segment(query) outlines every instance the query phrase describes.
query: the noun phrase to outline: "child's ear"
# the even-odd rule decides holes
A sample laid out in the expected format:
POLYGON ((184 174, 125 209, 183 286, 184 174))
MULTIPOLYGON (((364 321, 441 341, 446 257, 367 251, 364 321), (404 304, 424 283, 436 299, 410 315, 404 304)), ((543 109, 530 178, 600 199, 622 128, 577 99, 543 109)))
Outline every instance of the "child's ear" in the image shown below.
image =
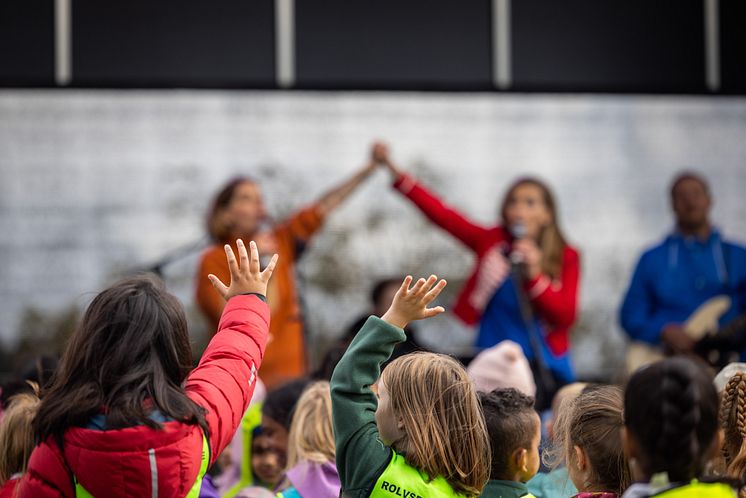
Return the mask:
POLYGON ((586 470, 587 462, 585 452, 579 446, 575 445, 574 448, 576 465, 579 470, 582 471, 586 470))
POLYGON ((403 417, 399 416, 397 416, 397 428, 403 432, 405 428, 403 417))
POLYGON ((647 477, 643 475, 637 460, 638 456, 638 444, 632 434, 628 431, 626 427, 622 427, 621 431, 623 451, 627 459, 631 477, 633 481, 643 480, 647 477))
POLYGON ((724 443, 725 439, 724 429, 720 428, 716 433, 715 437, 706 455, 708 460, 715 458, 720 454, 724 443))
POLYGON ((630 435, 626 428, 627 427, 621 427, 621 435, 623 451, 625 456, 628 460, 636 457, 636 448, 634 442, 631 440, 630 435))
POLYGON ((523 473, 528 472, 528 467, 529 461, 528 454, 528 450, 524 448, 519 448, 514 451, 513 456, 513 460, 515 464, 516 471, 523 473))

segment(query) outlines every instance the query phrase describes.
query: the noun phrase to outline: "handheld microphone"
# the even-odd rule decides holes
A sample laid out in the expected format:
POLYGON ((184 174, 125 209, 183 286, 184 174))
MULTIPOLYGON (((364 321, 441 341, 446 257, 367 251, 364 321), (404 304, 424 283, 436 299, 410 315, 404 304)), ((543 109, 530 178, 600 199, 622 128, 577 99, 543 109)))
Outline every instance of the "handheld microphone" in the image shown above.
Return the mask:
MULTIPOLYGON (((526 227, 522 222, 519 221, 509 226, 509 231, 515 240, 519 240, 524 238, 527 232, 526 227)), ((515 266, 519 265, 523 263, 523 256, 519 253, 515 251, 510 251, 509 258, 512 265, 515 266)))

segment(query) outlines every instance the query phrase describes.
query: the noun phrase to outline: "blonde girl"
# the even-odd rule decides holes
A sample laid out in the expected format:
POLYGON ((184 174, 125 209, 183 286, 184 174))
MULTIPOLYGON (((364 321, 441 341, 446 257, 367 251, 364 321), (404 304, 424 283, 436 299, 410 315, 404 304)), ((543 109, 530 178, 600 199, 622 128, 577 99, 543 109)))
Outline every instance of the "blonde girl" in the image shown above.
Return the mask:
POLYGON ((337 498, 340 493, 340 484, 335 462, 335 449, 332 422, 332 411, 329 381, 318 381, 307 387, 298 401, 293 416, 288 439, 288 455, 287 470, 284 481, 280 487, 285 489, 278 496, 284 498, 337 498))
POLYGON ((416 353, 395 359, 380 375, 380 365, 389 358, 396 344, 407 339, 403 329, 410 321, 432 317, 444 311, 443 307, 427 308, 447 284, 433 275, 428 279, 419 279, 411 289, 412 277, 408 275, 395 296, 391 306, 382 318, 371 316, 355 338, 335 370, 331 382, 332 403, 337 465, 344 495, 355 498, 396 496, 406 498, 474 497, 479 495, 488 479, 491 454, 483 417, 474 387, 463 367, 451 357, 430 353, 416 353), (376 394, 370 387, 376 383, 376 394))
POLYGON ((0 497, 15 496, 15 492, 21 476, 25 473, 34 444, 34 436, 32 423, 39 405, 39 399, 35 394, 24 393, 13 396, 0 424, 0 497))

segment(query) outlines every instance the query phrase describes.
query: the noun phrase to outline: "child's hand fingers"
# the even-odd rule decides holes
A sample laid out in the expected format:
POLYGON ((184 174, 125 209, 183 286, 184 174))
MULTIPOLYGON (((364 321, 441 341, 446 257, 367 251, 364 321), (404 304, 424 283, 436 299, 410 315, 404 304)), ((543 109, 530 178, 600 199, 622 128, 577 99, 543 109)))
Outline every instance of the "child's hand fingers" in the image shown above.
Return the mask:
POLYGON ((239 270, 235 255, 230 245, 226 244, 224 247, 226 254, 227 259, 229 268, 231 275, 237 275, 239 272, 239 270))
POLYGON ((417 284, 413 290, 413 294, 417 300, 422 300, 437 279, 436 275, 432 275, 426 279, 422 278, 418 280, 417 284))
POLYGON ((411 275, 407 275, 403 281, 402 284, 397 292, 397 294, 404 296, 405 295, 409 292, 409 288, 411 284, 413 278, 411 275))
POLYGON ((261 277, 264 282, 268 282, 276 266, 279 256, 278 254, 274 254, 267 266, 261 274, 261 277))
POLYGON ((432 302, 441 292, 445 287, 448 283, 442 278, 438 283, 427 292, 423 298, 426 303, 432 302))
POLYGON ((434 308, 428 308, 424 310, 423 314, 423 318, 430 318, 444 312, 445 310, 442 306, 438 306, 434 308))
POLYGON ((427 281, 423 278, 419 278, 421 279, 418 279, 414 286, 411 290, 410 292, 413 294, 418 294, 425 285, 427 281))
POLYGON ((423 288, 420 293, 426 294, 432 287, 437 281, 437 276, 431 274, 427 279, 423 288))
POLYGON ((258 251, 256 243, 252 240, 250 243, 250 256, 249 269, 251 274, 255 274, 260 273, 260 263, 258 251))
POLYGON ((245 245, 241 238, 236 240, 239 255, 240 269, 246 270, 249 266, 249 260, 245 245))
POLYGON ((212 274, 209 274, 208 277, 214 287, 221 296, 224 297, 226 296, 228 291, 228 287, 224 284, 222 282, 219 278, 212 274))

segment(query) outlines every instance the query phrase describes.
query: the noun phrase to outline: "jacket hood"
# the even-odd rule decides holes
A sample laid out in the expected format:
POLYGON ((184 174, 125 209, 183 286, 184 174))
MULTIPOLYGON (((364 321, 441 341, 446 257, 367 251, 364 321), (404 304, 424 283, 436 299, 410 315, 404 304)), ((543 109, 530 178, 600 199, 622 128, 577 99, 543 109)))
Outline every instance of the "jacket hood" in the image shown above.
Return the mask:
POLYGON ((94 496, 122 497, 127 496, 186 496, 197 479, 200 468, 203 440, 201 427, 177 422, 165 422, 160 430, 154 430, 145 426, 106 431, 78 428, 69 429, 65 436, 64 454, 66 462, 76 481, 94 496))

